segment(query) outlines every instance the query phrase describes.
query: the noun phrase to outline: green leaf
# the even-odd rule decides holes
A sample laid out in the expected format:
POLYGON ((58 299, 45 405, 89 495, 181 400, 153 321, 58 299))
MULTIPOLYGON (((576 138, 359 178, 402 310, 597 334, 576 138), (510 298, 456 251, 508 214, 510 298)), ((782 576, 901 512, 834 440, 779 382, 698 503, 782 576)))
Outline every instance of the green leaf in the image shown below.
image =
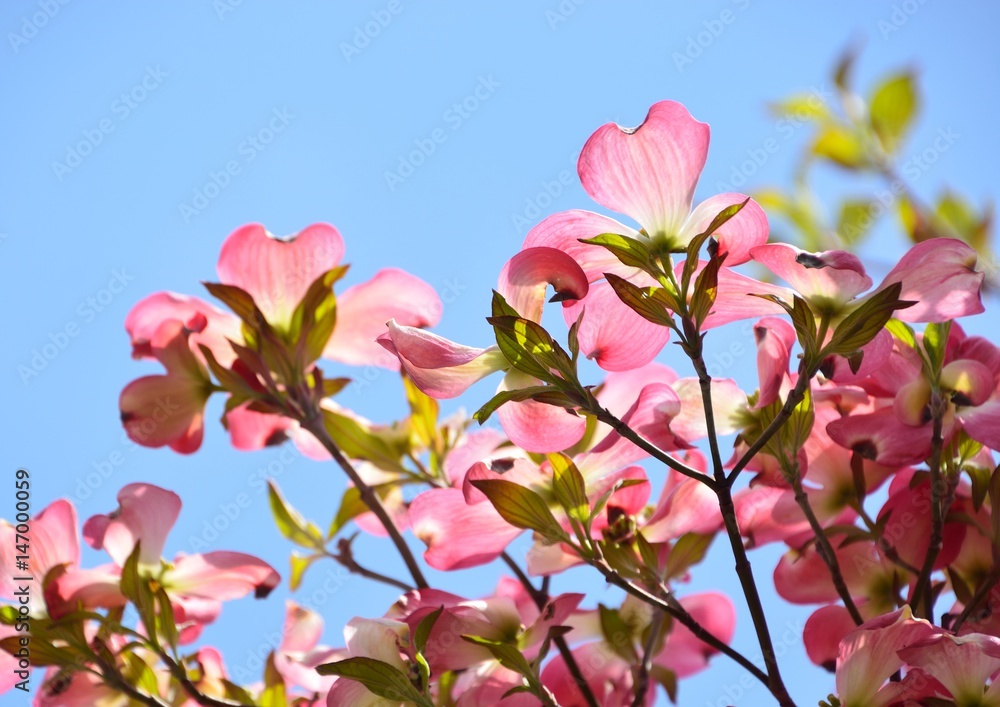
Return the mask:
POLYGON ((203 344, 198 344, 210 370, 221 386, 231 393, 237 394, 246 399, 250 399, 258 396, 259 391, 255 389, 241 376, 230 369, 223 366, 219 363, 211 349, 203 344))
POLYGON ((368 506, 365 504, 357 487, 349 486, 345 491, 341 501, 340 506, 332 522, 327 534, 327 539, 333 538, 349 521, 361 514, 369 510, 368 506))
POLYGON ((812 147, 812 151, 816 155, 827 159, 843 167, 850 169, 856 169, 866 165, 867 161, 866 151, 859 135, 845 126, 830 123, 821 130, 812 147))
POLYGON ((551 386, 538 385, 498 392, 472 416, 480 424, 484 424, 497 409, 508 402, 518 402, 531 399, 546 404, 571 409, 575 407, 576 403, 564 393, 551 386))
POLYGON ((392 665, 372 658, 362 657, 353 657, 346 659, 321 665, 315 668, 320 675, 334 675, 361 683, 373 694, 394 702, 412 702, 421 707, 434 707, 433 703, 417 689, 401 671, 392 665))
POLYGON ((436 610, 424 617, 419 623, 414 633, 414 645, 417 653, 423 653, 425 649, 428 640, 435 624, 443 612, 444 606, 442 605, 436 610))
POLYGON ((210 294, 220 300, 242 320, 244 324, 255 330, 266 324, 266 318, 254 301, 252 296, 244 290, 236 286, 218 283, 202 283, 210 294))
POLYGON ((411 412, 409 420, 411 431, 420 446, 425 447, 432 447, 438 437, 437 423, 439 412, 439 402, 427 395, 417 387, 409 377, 404 376, 403 381, 407 399, 411 412))
POLYGON ((351 459, 366 460, 371 462, 381 469, 403 473, 406 471, 401 462, 404 452, 402 448, 390 442, 384 437, 364 427, 361 423, 349 416, 324 408, 323 413, 324 424, 328 433, 344 454, 351 459))
POLYGON ((501 479, 483 479, 471 481, 472 485, 484 493, 504 520, 516 527, 536 531, 549 538, 568 541, 568 537, 553 515, 547 503, 536 493, 530 489, 513 482, 501 479))
POLYGON ((276 667, 274 661, 274 651, 269 654, 265 667, 264 678, 265 687, 260 696, 259 703, 261 707, 287 707, 288 703, 286 689, 283 677, 276 667))
POLYGON ((912 306, 914 302, 898 300, 903 286, 899 281, 868 297, 863 304, 852 312, 837 325, 829 343, 823 350, 824 355, 838 354, 843 355, 850 355, 870 342, 886 325, 891 318, 894 311, 912 306))
POLYGON ((621 301, 646 320, 658 325, 672 328, 676 325, 670 313, 670 304, 677 305, 672 301, 672 297, 664 288, 654 287, 640 287, 612 273, 606 273, 605 278, 621 301))
POLYGON ((951 320, 943 323, 930 323, 925 328, 923 338, 923 347, 927 354, 932 374, 936 377, 940 372, 944 364, 945 352, 951 328, 951 320))
POLYGON ((669 700, 673 704, 677 704, 677 678, 674 672, 662 666, 654 664, 651 669, 650 674, 653 679, 664 688, 669 700))
MULTIPOLYGON (((54 646, 33 636, 30 646, 30 664, 37 667, 52 666, 70 666, 86 660, 86 655, 74 649, 54 646)), ((0 640, 0 650, 14 656, 23 648, 20 644, 20 635, 13 635, 0 640)))
POLYGON ((633 640, 633 630, 621 617, 620 612, 600 604, 598 608, 602 632, 606 643, 622 658, 630 664, 635 664, 639 662, 639 657, 636 651, 633 640))
POLYGON ((331 287, 347 272, 348 266, 342 265, 327 271, 314 280, 293 313, 287 337, 290 342, 295 342, 298 363, 303 366, 315 361, 320 357, 334 330, 336 322, 336 297, 331 287))
POLYGON ((563 379, 570 381, 575 380, 575 371, 571 359, 545 329, 539 324, 527 319, 509 316, 487 317, 487 322, 493 326, 498 346, 505 357, 513 367, 538 379, 558 385, 562 379, 553 373, 553 369, 559 372, 563 379))
POLYGON ((703 232, 693 237, 687 247, 686 258, 682 272, 681 287, 683 293, 687 293, 690 281, 699 263, 699 253, 705 241, 716 233, 718 229, 731 219, 750 201, 749 197, 742 202, 731 205, 721 210, 703 232))
POLYGON ((699 330, 711 312, 718 293, 718 274, 726 255, 712 257, 697 276, 689 307, 690 316, 699 330))
POLYGON ((150 666, 136 654, 131 652, 128 652, 123 654, 127 669, 124 673, 130 684, 140 689, 145 694, 158 697, 161 693, 156 674, 150 666))
POLYGON ((796 454, 804 445, 809 438, 813 427, 814 419, 814 413, 810 388, 806 388, 803 399, 794 408, 788 420, 782 427, 779 432, 784 449, 792 455, 796 454))
POLYGON ((174 616, 173 607, 170 599, 166 591, 162 586, 158 586, 155 595, 155 599, 157 607, 158 621, 158 628, 161 635, 172 650, 176 651, 179 639, 179 635, 174 616))
POLYGON ((714 536, 710 535, 694 533, 686 533, 676 540, 667 557, 665 573, 667 580, 674 579, 686 573, 688 569, 701 561, 705 556, 714 536))
POLYGON ((293 551, 290 556, 290 566, 289 587, 291 591, 296 591, 301 585, 306 571, 315 560, 319 559, 320 555, 313 555, 303 556, 293 551))
POLYGON ((621 263, 627 266, 637 268, 647 272, 654 273, 658 272, 655 259, 645 244, 635 239, 620 234, 605 233, 589 239, 580 239, 581 243, 596 245, 603 247, 616 256, 621 263))
POLYGON ((557 501, 565 510, 569 517, 581 522, 587 521, 589 514, 589 505, 584 478, 572 460, 564 454, 557 453, 548 455, 548 459, 553 471, 553 490, 557 501))
POLYGON ((140 542, 137 541, 133 550, 122 568, 120 588, 123 595, 135 606, 139 616, 154 642, 157 642, 156 631, 156 602, 148 578, 142 575, 139 570, 140 542))
POLYGON ((293 507, 288 504, 273 480, 268 480, 269 501, 272 514, 279 531, 283 536, 297 545, 305 548, 322 550, 325 544, 321 531, 315 524, 307 520, 293 507))
POLYGON ((509 644, 495 641, 477 636, 463 635, 462 639, 473 644, 485 647, 503 667, 518 673, 526 679, 533 694, 540 695, 544 689, 531 665, 516 647, 509 644))
POLYGON ((887 323, 885 328, 889 331, 892 336, 905 345, 915 350, 917 349, 917 342, 914 330, 907 324, 897 319, 890 319, 887 323))
POLYGON ((887 152, 891 153, 895 151, 900 141, 911 124, 917 110, 918 98, 914 78, 911 73, 903 73, 889 77, 876 88, 872 97, 870 107, 870 118, 872 127, 887 152))

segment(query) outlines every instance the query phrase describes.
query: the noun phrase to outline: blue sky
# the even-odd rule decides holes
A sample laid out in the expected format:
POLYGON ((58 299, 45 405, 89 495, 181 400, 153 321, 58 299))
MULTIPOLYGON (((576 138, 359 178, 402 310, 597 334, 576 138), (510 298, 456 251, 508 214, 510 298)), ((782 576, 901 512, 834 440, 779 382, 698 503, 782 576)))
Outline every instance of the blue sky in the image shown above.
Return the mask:
MULTIPOLYGON (((446 304, 440 334, 484 346, 490 290, 502 265, 519 247, 528 225, 557 210, 593 207, 575 176, 575 155, 592 131, 609 120, 636 126, 654 101, 675 98, 712 126, 712 145, 697 197, 709 196, 768 138, 779 145, 743 189, 787 183, 806 130, 780 126, 764 104, 796 91, 830 90, 829 68, 849 41, 865 42, 856 79, 864 87, 892 67, 915 67, 927 99, 909 146, 919 152, 944 128, 958 136, 945 155, 910 185, 926 198, 948 184, 980 203, 995 197, 1000 51, 994 36, 999 10, 987 3, 927 1, 778 4, 750 0, 608 3, 550 0, 536 3, 298 2, 99 3, 9 0, 0 9, 0 62, 8 106, 0 139, 7 168, 0 173, 0 264, 6 331, 0 359, 7 409, 2 447, 8 474, 20 465, 32 471, 37 509, 61 495, 75 500, 82 518, 115 508, 115 491, 130 481, 148 481, 179 491, 186 504, 166 550, 227 549, 255 552, 285 572, 290 545, 273 529, 261 479, 274 475, 290 501, 324 525, 333 513, 345 482, 336 470, 278 449, 247 455, 230 449, 212 407, 204 448, 192 457, 138 448, 125 440, 118 421, 117 394, 128 381, 155 369, 131 360, 123 319, 136 300, 163 288, 201 295, 199 281, 212 279, 219 246, 229 231, 257 220, 276 233, 290 233, 318 220, 332 222, 346 237, 352 284, 389 265, 408 269, 439 289, 446 304)), ((353 615, 381 615, 395 597, 390 589, 342 575, 333 565, 318 565, 299 594, 313 601, 327 620, 326 644, 341 644, 340 627, 353 615)), ((783 606, 768 585, 777 554, 771 549, 752 554, 780 645, 788 646, 783 668, 796 698, 811 704, 832 690, 832 678, 807 664, 799 633, 808 611, 783 606)), ((284 586, 265 602, 234 601, 204 636, 226 653, 230 668, 253 669, 253 652, 281 627, 284 586)), ((341 402, 376 420, 388 420, 402 412, 401 388, 394 375, 338 370, 366 381, 342 393, 341 402)), ((712 671, 681 684, 681 704, 712 705, 738 700, 740 669, 718 658, 712 671)), ((736 590, 728 550, 719 542, 691 587, 736 590)), ((483 570, 431 577, 472 596, 489 591, 497 573, 483 570)), ((899 255, 903 237, 886 223, 869 248, 885 264, 899 255)), ((576 572, 554 583, 561 592, 594 586, 590 600, 613 599, 592 573, 576 572)), ((384 544, 363 539, 360 543, 387 572, 402 573, 384 544)), ((474 408, 493 391, 488 382, 443 409, 474 408)), ((756 644, 742 606, 736 642, 751 655, 756 644)), ((730 374, 752 389, 751 357, 737 357, 730 374)), ((839 192, 838 174, 823 172, 818 182, 825 196, 839 192)), ((710 344, 721 357, 739 334, 731 332, 710 344)), ((765 705, 764 689, 755 685, 742 702, 765 705)), ((661 359, 688 373, 668 348, 661 359)))

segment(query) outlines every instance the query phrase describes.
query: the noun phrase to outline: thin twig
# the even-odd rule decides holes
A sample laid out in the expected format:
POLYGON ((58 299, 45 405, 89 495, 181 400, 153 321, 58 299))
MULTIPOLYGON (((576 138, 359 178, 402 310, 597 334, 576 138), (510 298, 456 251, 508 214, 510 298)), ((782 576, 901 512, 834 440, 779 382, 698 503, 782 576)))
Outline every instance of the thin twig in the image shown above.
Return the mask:
MULTIPOLYGON (((566 641, 564 636, 555 636, 553 640, 578 688, 590 707, 601 707, 594 695, 566 641)), ((524 587, 540 611, 544 609, 548 601, 547 583, 543 584, 542 590, 536 588, 528 577, 512 557, 506 551, 501 554, 501 557, 524 587)))
POLYGON ((418 589, 425 589, 429 587, 420 567, 402 535, 377 494, 361 477, 341 451, 328 432, 319 411, 312 411, 312 415, 304 416, 299 421, 303 428, 312 433, 321 444, 331 455, 335 461, 344 471, 353 484, 359 491, 361 499, 376 516, 386 530, 396 547, 408 569, 418 589))
POLYGON ((653 615, 649 628, 650 632, 644 648, 643 658, 639 668, 639 673, 636 680, 632 707, 640 707, 644 704, 649 688, 649 680, 655 651, 659 636, 666 614, 654 608, 653 615))
POLYGON ((943 523, 941 461, 943 444, 943 420, 944 406, 939 400, 937 405, 932 405, 933 423, 931 457, 929 461, 930 475, 932 524, 930 537, 922 566, 918 575, 910 603, 917 613, 933 623, 933 601, 931 589, 931 577, 934 564, 943 545, 943 523), (921 612, 921 601, 926 601, 925 611, 921 612))
POLYGON ((962 625, 967 621, 978 608, 990 593, 1000 579, 1000 565, 995 565, 992 571, 980 585, 971 599, 953 623, 950 629, 957 634, 962 625))
POLYGON ((414 587, 400 580, 378 573, 363 566, 355 560, 347 538, 342 538, 338 544, 338 552, 323 551, 325 555, 334 560, 353 573, 400 589, 405 592, 413 591, 414 587))

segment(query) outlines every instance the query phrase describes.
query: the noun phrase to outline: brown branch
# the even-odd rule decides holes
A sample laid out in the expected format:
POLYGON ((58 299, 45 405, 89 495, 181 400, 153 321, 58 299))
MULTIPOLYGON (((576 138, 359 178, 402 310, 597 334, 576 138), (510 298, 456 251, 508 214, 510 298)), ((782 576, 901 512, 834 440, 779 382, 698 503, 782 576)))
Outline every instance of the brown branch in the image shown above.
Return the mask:
MULTIPOLYGON (((932 406, 933 414, 932 444, 931 457, 929 462, 930 474, 932 523, 931 532, 923 563, 918 574, 912 597, 910 602, 915 612, 933 623, 933 601, 931 587, 931 577, 934 564, 943 546, 943 523, 941 461, 943 444, 943 423, 944 405, 939 398, 932 406), (926 600, 926 608, 921 612, 921 603, 926 600)), ((934 397, 940 397, 937 392, 934 397)))

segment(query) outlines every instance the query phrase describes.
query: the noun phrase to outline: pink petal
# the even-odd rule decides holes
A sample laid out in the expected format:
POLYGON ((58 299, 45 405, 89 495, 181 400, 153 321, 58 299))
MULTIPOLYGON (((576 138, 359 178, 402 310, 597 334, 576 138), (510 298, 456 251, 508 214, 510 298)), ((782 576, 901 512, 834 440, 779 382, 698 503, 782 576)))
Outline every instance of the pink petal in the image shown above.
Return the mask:
POLYGON ((247 405, 242 405, 229 411, 225 416, 225 420, 233 448, 244 451, 256 451, 265 447, 279 445, 288 439, 289 433, 294 424, 290 419, 278 415, 253 411, 248 409, 247 405))
POLYGON ((123 567, 137 543, 141 543, 139 562, 144 565, 158 568, 167 536, 178 518, 182 503, 180 497, 172 492, 150 484, 134 483, 125 486, 118 493, 119 508, 111 514, 93 516, 83 525, 83 537, 92 548, 106 550, 119 567, 123 567))
MULTIPOLYGON (((719 243, 719 255, 726 254, 725 266, 732 267, 750 261, 750 249, 766 243, 769 235, 769 226, 766 214, 754 200, 750 199, 742 209, 714 233, 719 243)), ((720 212, 730 206, 742 203, 747 199, 746 195, 735 193, 724 193, 709 198, 697 205, 690 215, 682 230, 682 242, 686 242, 705 231, 720 212)))
POLYGON ((649 541, 653 543, 676 539, 687 533, 711 534, 722 527, 722 518, 716 497, 709 487, 695 479, 684 478, 680 483, 664 493, 653 515, 642 529, 642 535, 649 541))
POLYGON ((766 317, 759 320, 753 328, 757 349, 757 366, 760 389, 760 393, 756 408, 763 408, 778 399, 781 387, 788 376, 790 353, 796 341, 795 329, 787 321, 774 317, 766 317))
POLYGON ((305 652, 311 650, 318 644, 323 631, 323 619, 319 614, 290 600, 286 600, 286 611, 281 643, 279 649, 284 652, 305 652))
MULTIPOLYGON (((621 419, 644 438, 664 451, 676 450, 680 446, 671 428, 673 419, 680 413, 681 403, 673 387, 664 383, 650 383, 641 390, 638 398, 629 410, 621 419)), ((646 452, 616 432, 611 432, 580 461, 582 466, 588 470, 601 469, 608 470, 620 468, 649 456, 646 452)))
MULTIPOLYGON (((487 428, 465 432, 461 440, 446 456, 443 465, 445 474, 452 485, 459 485, 471 467, 477 463, 491 458, 501 452, 497 449, 507 441, 506 436, 498 430, 487 428)), ((505 453, 513 450, 508 447, 501 451, 505 453)))
MULTIPOLYGON (((662 651, 655 659, 656 664, 661 665, 675 672, 678 678, 686 677, 701 671, 708 666, 709 658, 718 651, 699 640, 687 627, 675 622, 662 651)), ((735 631, 736 615, 732 601, 725 595, 715 592, 705 592, 691 595, 680 600, 683 607, 707 630, 727 644, 731 643, 735 631)))
MULTIPOLYGON (((497 415, 500 423, 511 442, 529 452, 546 453, 565 450, 577 443, 584 435, 586 424, 585 418, 577 415, 563 408, 542 403, 532 400, 519 402, 509 402, 498 408, 497 415)), ((522 388, 539 384, 538 380, 512 368, 501 382, 497 392, 522 388)))
POLYGON ((794 494, 790 489, 760 484, 753 487, 740 490, 734 495, 737 517, 741 532, 747 539, 748 547, 755 547, 777 541, 783 541, 794 537, 805 530, 809 529, 809 524, 794 499, 794 494))
POLYGON ((938 633, 899 650, 899 655, 909 665, 921 669, 935 678, 948 690, 957 704, 997 704, 997 700, 984 701, 983 689, 987 682, 1000 668, 1000 638, 981 634, 968 634, 956 637, 945 633, 938 633))
POLYGON ((653 360, 669 339, 670 330, 645 319, 621 301, 606 281, 593 283, 586 297, 564 307, 563 316, 569 326, 583 315, 578 334, 581 352, 588 358, 596 361, 601 368, 610 371, 626 371, 644 366, 653 360))
POLYGON ((418 388, 426 394, 437 399, 457 397, 473 384, 494 372, 507 369, 510 365, 496 346, 482 349, 460 345, 437 335, 416 328, 397 325, 395 321, 389 320, 387 333, 380 336, 377 342, 390 353, 396 355, 407 374, 418 388))
POLYGON ((13 600, 18 587, 13 578, 17 576, 32 576, 40 583, 51 569, 60 565, 76 566, 79 562, 80 552, 76 511, 72 503, 64 499, 58 499, 47 506, 30 521, 29 528, 30 551, 28 555, 28 572, 17 571, 16 564, 18 552, 15 546, 22 543, 24 538, 18 540, 15 526, 0 520, 0 596, 13 600))
MULTIPOLYGON (((408 669, 400 655, 404 640, 408 639, 409 629, 406 623, 387 619, 371 619, 355 617, 348 622, 344 630, 345 641, 351 656, 373 658, 389 664, 405 673, 408 669)), ((357 703, 342 703, 352 705, 357 703)))
POLYGON ((420 494, 410 503, 409 512, 414 534, 429 547, 423 557, 431 567, 446 571, 485 564, 496 559, 522 530, 509 525, 500 517, 489 503, 468 504, 462 491, 455 488, 429 490, 420 494))
POLYGON ((754 247, 751 252, 753 259, 766 267, 773 273, 784 280, 804 298, 818 302, 828 302, 838 309, 872 286, 871 278, 867 276, 863 265, 857 257, 844 251, 830 251, 811 253, 785 243, 776 243, 754 247))
POLYGON ((833 370, 828 374, 829 379, 843 385, 857 384, 869 377, 888 363, 893 351, 894 341, 892 335, 885 329, 881 329, 869 343, 860 348, 863 354, 861 365, 856 373, 851 371, 848 360, 842 356, 832 356, 833 370))
POLYGON ((886 277, 879 287, 880 291, 895 282, 902 282, 901 300, 917 302, 914 306, 896 312, 894 316, 906 322, 939 322, 983 312, 981 289, 985 274, 981 272, 976 272, 977 254, 973 248, 961 241, 949 238, 934 238, 914 245, 886 277))
POLYGON ((578 169, 583 187, 595 201, 617 212, 629 215, 639 222, 651 237, 677 237, 690 211, 693 193, 707 156, 709 140, 709 125, 694 120, 682 104, 671 101, 661 101, 651 107, 643 123, 638 128, 628 129, 612 123, 602 126, 589 138, 580 155, 578 169))
POLYGON ((550 215, 529 231, 521 249, 537 247, 549 247, 562 251, 574 259, 584 271, 589 282, 603 279, 604 273, 609 272, 625 277, 633 275, 637 270, 625 266, 608 250, 600 246, 581 243, 580 239, 588 239, 607 233, 619 234, 633 238, 640 237, 636 230, 606 216, 585 210, 571 210, 550 215))
POLYGON ((827 426, 827 432, 834 441, 847 449, 859 452, 866 458, 888 466, 908 466, 925 460, 930 453, 932 435, 930 422, 921 427, 911 427, 900 422, 890 408, 884 408, 873 413, 850 415, 830 422, 827 426))
POLYGON ((806 621, 802 637, 809 658, 814 664, 825 668, 832 673, 835 669, 841 640, 856 628, 855 624, 848 611, 844 606, 837 604, 820 607, 806 621))
POLYGON ((148 296, 133 306, 126 318, 125 325, 133 347, 133 358, 152 357, 150 346, 158 327, 167 320, 177 320, 186 328, 197 331, 189 337, 194 351, 199 343, 207 346, 224 366, 229 366, 236 357, 228 340, 242 341, 240 322, 236 317, 198 298, 171 292, 159 292, 148 296))
POLYGON ((248 224, 232 232, 223 244, 217 266, 217 272, 222 283, 239 287, 249 293, 271 324, 280 326, 289 322, 294 309, 310 286, 318 277, 339 264, 344 252, 344 244, 339 232, 330 224, 316 223, 291 236, 282 238, 269 233, 261 224, 248 224))
POLYGON ((334 331, 324 351, 324 357, 351 365, 372 365, 397 370, 399 366, 397 359, 388 353, 375 340, 386 331, 386 324, 390 319, 402 326, 421 327, 434 326, 440 321, 442 304, 436 291, 424 281, 400 269, 388 268, 380 271, 368 282, 350 287, 337 297, 337 319, 334 331))
POLYGON ((995 398, 980 406, 976 407, 965 408, 959 411, 959 417, 966 432, 969 436, 994 450, 1000 450, 1000 399, 995 398))
MULTIPOLYGON (((892 492, 878 514, 877 521, 885 520, 886 531, 882 535, 894 548, 901 558, 916 567, 921 567, 929 545, 931 533, 931 508, 932 498, 930 481, 926 481, 892 492)), ((967 525, 960 522, 945 522, 943 529, 943 543, 934 565, 935 569, 947 567, 957 556, 965 537, 967 525)))
MULTIPOLYGON (((681 409, 671 424, 671 428, 679 439, 689 443, 708 436, 708 432, 700 384, 696 378, 681 378, 673 386, 681 403, 681 409)), ((748 398, 732 378, 714 378, 711 384, 712 406, 716 433, 720 435, 734 434, 739 431, 743 413, 748 410, 748 398)))
POLYGON ((165 574, 163 582, 172 593, 209 598, 221 601, 239 598, 253 591, 256 598, 266 597, 279 583, 281 577, 269 564, 255 557, 243 553, 224 551, 215 551, 203 554, 178 556, 174 563, 174 567, 165 574))
POLYGON ((546 298, 547 287, 551 285, 555 290, 558 301, 568 302, 582 299, 588 292, 588 279, 584 272, 573 258, 563 251, 548 247, 533 247, 522 250, 506 262, 500 273, 497 291, 520 316, 540 323, 546 298))
POLYGON ((126 600, 120 591, 121 575, 120 568, 111 564, 91 569, 71 568, 54 579, 45 589, 45 601, 50 617, 59 618, 78 609, 91 610, 99 608, 118 608, 126 605, 126 600))
MULTIPOLYGON (((754 295, 767 294, 775 296, 786 302, 791 303, 793 299, 793 292, 786 288, 759 281, 736 272, 726 267, 722 267, 719 272, 717 297, 712 309, 702 326, 703 331, 729 323, 749 318, 775 314, 780 315, 786 312, 780 305, 754 295)), ((704 266, 700 264, 699 269, 704 266)))

